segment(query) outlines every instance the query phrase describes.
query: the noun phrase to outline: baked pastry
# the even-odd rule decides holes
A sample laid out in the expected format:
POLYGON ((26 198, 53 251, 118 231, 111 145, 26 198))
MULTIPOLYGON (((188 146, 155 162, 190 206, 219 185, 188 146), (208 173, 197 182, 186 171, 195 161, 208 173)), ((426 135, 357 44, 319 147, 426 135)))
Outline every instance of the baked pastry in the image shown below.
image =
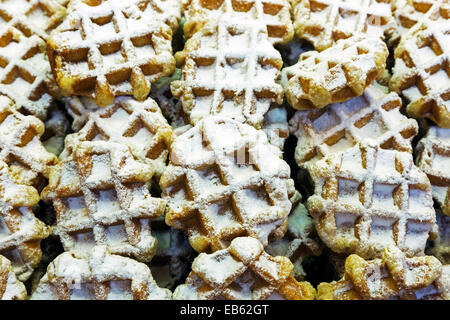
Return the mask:
POLYGON ((411 116, 417 118, 427 117, 434 121, 439 127, 450 128, 450 80, 448 72, 448 62, 450 58, 450 51, 448 34, 450 33, 450 16, 447 11, 445 18, 437 21, 426 19, 415 25, 408 33, 403 36, 401 41, 395 50, 395 65, 392 71, 393 75, 390 81, 390 89, 402 95, 407 101, 407 113, 411 116))
POLYGON ((12 268, 11 263, 8 259, 0 255, 0 300, 25 300, 27 293, 26 289, 23 283, 18 280, 12 268))
POLYGON ((212 0, 208 1, 198 0, 187 0, 183 2, 183 10, 186 21, 183 27, 185 36, 189 38, 199 31, 210 21, 215 21, 220 19, 241 21, 251 21, 265 28, 271 43, 286 43, 292 39, 294 32, 291 20, 289 2, 286 0, 252 0, 248 1, 228 0, 212 0))
POLYGON ((48 267, 47 272, 41 280, 38 286, 31 296, 30 300, 167 300, 172 298, 170 290, 160 288, 153 279, 150 269, 144 264, 128 258, 112 254, 103 246, 96 246, 91 251, 88 257, 80 257, 71 252, 66 252, 58 256, 48 267))
POLYGON ((17 110, 26 115, 33 115, 44 121, 47 114, 47 110, 53 102, 54 98, 58 93, 58 89, 54 81, 45 51, 45 41, 34 33, 26 34, 13 27, 0 28, 0 59, 1 63, 0 74, 0 94, 7 96, 14 101, 15 107, 17 110))
POLYGON ((195 259, 192 265, 192 270, 185 283, 176 288, 173 295, 173 300, 210 300, 214 299, 245 300, 249 299, 256 300, 276 299, 291 300, 315 300, 316 291, 309 282, 297 282, 292 275, 293 266, 288 258, 279 256, 273 257, 264 252, 262 244, 258 240, 251 237, 240 237, 234 239, 228 248, 210 254, 202 253, 195 259))
POLYGON ((450 143, 450 129, 445 129, 435 126, 431 126, 428 131, 425 137, 420 140, 416 148, 417 155, 416 162, 417 165, 422 171, 426 173, 431 182, 433 198, 441 209, 443 213, 450 216, 450 143))
POLYGON ((133 95, 136 99, 141 101, 146 99, 150 91, 151 82, 156 81, 159 77, 173 73, 175 62, 173 57, 171 44, 172 32, 169 26, 150 10, 132 0, 105 0, 101 1, 87 0, 74 0, 69 3, 68 13, 62 24, 52 32, 47 42, 47 53, 56 80, 64 95, 78 95, 92 97, 99 106, 103 107, 112 103, 115 96, 120 95, 133 95))
POLYGON ((186 42, 184 50, 176 54, 177 63, 183 69, 182 79, 171 83, 172 94, 182 102, 184 111, 190 117, 190 121, 193 126, 203 118, 209 115, 219 115, 252 125, 259 129, 262 124, 264 115, 272 105, 280 105, 283 101, 283 90, 278 82, 279 72, 283 63, 279 53, 270 43, 266 30, 252 20, 238 21, 230 20, 223 17, 218 20, 210 22, 186 42))
POLYGON ((40 246, 40 242, 49 235, 51 229, 35 217, 31 208, 39 202, 39 194, 35 188, 18 183, 16 183, 10 173, 10 169, 2 160, 0 162, 0 254, 10 260, 12 264, 12 269, 20 281, 25 281, 31 276, 33 269, 37 266, 41 259, 42 253, 40 246))
POLYGON ((15 110, 15 105, 13 101, 7 97, 0 95, 0 161, 5 161, 8 165, 12 177, 17 183, 31 185, 38 187, 42 184, 44 177, 48 177, 49 171, 49 167, 57 162, 57 158, 52 154, 47 152, 41 142, 41 138, 44 133, 44 125, 40 120, 33 116, 25 116, 15 110))
POLYGON ((307 209, 314 219, 317 231, 321 239, 329 248, 338 253, 355 253, 366 259, 380 257, 386 247, 393 245, 405 252, 407 256, 423 255, 427 240, 436 238, 437 227, 431 192, 431 186, 427 176, 414 165, 412 155, 407 153, 377 148, 355 146, 343 152, 331 154, 307 167, 315 186, 313 195, 307 199, 307 209))
POLYGON ((138 160, 148 164, 152 167, 156 179, 158 179, 166 166, 166 162, 169 151, 169 147, 172 141, 172 129, 162 114, 158 106, 154 100, 149 98, 142 102, 136 100, 132 97, 117 97, 112 104, 107 107, 98 109, 89 113, 87 117, 87 122, 79 132, 67 136, 65 142, 65 151, 59 156, 63 159, 69 157, 80 142, 87 141, 106 141, 118 143, 127 146, 130 150, 133 156, 138 160))
POLYGON ((68 2, 68 0, 14 0, 2 0, 0 3, 0 20, 2 20, 1 24, 3 28, 14 27, 22 31, 27 34, 35 34, 45 40, 47 39, 49 33, 61 23, 66 13, 66 8, 65 6, 68 2))
POLYGON ((367 261, 355 254, 350 255, 345 261, 345 275, 341 280, 330 283, 321 283, 318 287, 318 299, 323 300, 417 300, 450 300, 450 265, 442 266, 438 260, 431 256, 414 257, 408 258, 397 247, 387 247, 381 258, 367 261))
POLYGON ((292 206, 289 199, 295 192, 294 183, 290 176, 290 168, 281 158, 281 150, 269 144, 264 133, 248 125, 217 116, 210 116, 199 122, 196 126, 177 137, 171 147, 170 162, 160 181, 163 197, 168 200, 166 223, 178 229, 183 229, 188 233, 191 246, 198 252, 209 252, 226 248, 232 239, 239 236, 251 236, 260 240, 266 246, 269 238, 281 238, 286 230, 287 218, 292 206))
POLYGON ((424 20, 432 20, 438 22, 442 21, 446 19, 445 14, 450 8, 450 2, 447 0, 392 0, 392 11, 397 23, 397 27, 393 35, 388 40, 388 44, 392 47, 396 46, 400 40, 401 36, 405 34, 418 23, 424 20))
POLYGON ((329 154, 346 150, 357 144, 412 153, 411 141, 418 132, 418 126, 416 120, 407 118, 399 112, 402 105, 400 97, 394 93, 387 94, 375 85, 370 85, 362 95, 349 100, 343 103, 334 103, 320 110, 297 111, 289 122, 291 134, 295 135, 298 139, 295 154, 296 163, 301 167, 305 167, 305 163, 317 161, 329 154))
POLYGON ((391 11, 391 2, 394 0, 363 0, 359 1, 335 0, 291 0, 294 28, 298 37, 307 40, 313 44, 316 50, 321 51, 330 47, 337 41, 341 39, 345 39, 360 33, 370 36, 380 37, 389 36, 395 31, 396 23, 391 11))
POLYGON ((95 245, 104 245, 113 253, 132 257, 145 262, 150 261, 156 250, 157 241, 151 234, 150 221, 156 218, 164 213, 166 202, 162 199, 152 197, 146 184, 152 178, 153 170, 149 165, 135 160, 127 146, 117 143, 101 141, 86 141, 81 143, 73 151, 72 156, 59 162, 51 171, 49 185, 44 188, 41 195, 42 199, 48 202, 52 200, 56 215, 56 223, 53 227, 53 234, 59 236, 65 250, 73 252, 80 256, 87 256, 95 245))
POLYGON ((262 129, 265 133, 268 139, 269 143, 283 150, 286 139, 289 137, 289 128, 287 118, 287 113, 286 109, 282 106, 278 107, 275 107, 271 109, 265 114, 262 126, 262 129))
POLYGON ((283 69, 281 83, 285 91, 287 100, 292 107, 299 110, 322 108, 332 103, 343 102, 355 97, 360 96, 369 85, 383 74, 389 52, 384 42, 376 37, 372 38, 361 35, 357 35, 350 38, 338 41, 331 47, 321 52, 309 51, 301 55, 297 64, 283 69))

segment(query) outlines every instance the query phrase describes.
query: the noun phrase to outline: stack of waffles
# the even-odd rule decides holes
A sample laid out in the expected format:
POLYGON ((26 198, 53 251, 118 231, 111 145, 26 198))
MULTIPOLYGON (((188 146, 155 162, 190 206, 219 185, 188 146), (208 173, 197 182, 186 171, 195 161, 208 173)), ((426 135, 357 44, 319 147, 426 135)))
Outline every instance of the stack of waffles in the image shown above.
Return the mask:
POLYGON ((0 0, 0 299, 68 300, 72 299, 121 300, 249 299, 253 300, 450 299, 450 91, 449 68, 450 2, 441 0, 0 0))

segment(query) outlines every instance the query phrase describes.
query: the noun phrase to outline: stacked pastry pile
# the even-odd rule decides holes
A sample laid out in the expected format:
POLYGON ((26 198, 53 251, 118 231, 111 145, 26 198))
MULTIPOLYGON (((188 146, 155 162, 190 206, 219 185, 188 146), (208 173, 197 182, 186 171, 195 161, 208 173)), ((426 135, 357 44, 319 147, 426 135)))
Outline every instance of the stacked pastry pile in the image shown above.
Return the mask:
POLYGON ((450 3, 446 0, 131 0, 0 0, 1 25, 0 61, 0 299, 277 299, 300 300, 325 299, 450 299, 449 239, 450 189, 450 95, 449 65, 450 3))

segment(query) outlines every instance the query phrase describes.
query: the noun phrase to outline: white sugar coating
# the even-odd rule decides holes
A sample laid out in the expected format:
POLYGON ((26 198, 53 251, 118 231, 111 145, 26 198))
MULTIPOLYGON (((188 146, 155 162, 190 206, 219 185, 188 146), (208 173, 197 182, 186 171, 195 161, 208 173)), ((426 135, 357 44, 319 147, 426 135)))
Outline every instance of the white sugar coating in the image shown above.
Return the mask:
POLYGON ((172 54, 171 41, 172 31, 169 25, 175 28, 178 22, 179 12, 175 13, 175 19, 170 19, 158 6, 145 1, 130 1, 112 0, 104 1, 95 5, 90 5, 81 0, 75 0, 70 3, 67 16, 62 24, 52 32, 48 40, 48 45, 52 53, 49 57, 58 83, 64 95, 79 94, 94 98, 97 104, 104 106, 110 104, 115 96, 131 94, 140 100, 144 100, 150 90, 150 85, 160 77, 167 75, 173 72, 175 62, 172 54), (86 55, 80 58, 73 59, 73 55, 80 50, 86 50, 86 55))
POLYGON ((7 42, 0 50, 0 56, 4 64, 0 73, 0 78, 2 82, 0 85, 0 93, 10 98, 14 101, 16 110, 24 110, 26 114, 31 114, 43 120, 47 116, 47 111, 54 99, 50 94, 56 92, 56 88, 47 57, 45 53, 45 41, 33 34, 27 36, 16 28, 10 27, 1 31, 7 42), (21 69, 22 73, 13 73, 12 71, 18 68, 21 69))
POLYGON ((435 213, 431 196, 431 189, 428 178, 413 163, 412 155, 405 152, 356 146, 341 153, 330 154, 324 158, 306 166, 315 184, 315 194, 307 200, 308 209, 314 219, 319 236, 329 246, 341 254, 354 252, 366 258, 373 258, 379 256, 385 247, 393 243, 409 255, 423 254, 427 239, 434 237, 437 230, 435 213))
POLYGON ((197 232, 190 231, 190 243, 195 247, 196 240, 206 236, 210 245, 217 245, 221 247, 229 243, 231 234, 237 234, 241 229, 266 244, 269 236, 279 227, 284 228, 291 205, 289 198, 294 192, 293 182, 290 178, 290 168, 281 158, 282 154, 279 148, 269 144, 266 136, 263 132, 245 124, 218 116, 212 116, 204 119, 195 126, 176 138, 171 147, 171 162, 159 181, 163 191, 163 197, 169 199, 169 213, 165 221, 181 230, 187 228, 179 217, 193 210, 198 210, 198 215, 208 227, 206 232, 203 228, 197 232))
POLYGON ((0 229, 0 254, 7 256, 12 261, 12 269, 20 281, 25 281, 30 277, 34 269, 40 261, 40 252, 36 250, 34 243, 39 243, 40 240, 46 238, 50 232, 50 228, 34 216, 32 209, 39 201, 39 193, 35 188, 17 183, 11 175, 9 168, 4 162, 0 161, 0 219, 3 225, 0 229))
POLYGON ((288 0, 256 0, 252 2, 250 7, 246 8, 247 5, 238 5, 232 0, 214 0, 207 3, 200 0, 187 1, 183 0, 182 5, 186 21, 184 25, 184 35, 189 38, 203 27, 209 21, 216 21, 221 19, 251 22, 253 24, 262 26, 267 30, 271 44, 285 43, 291 40, 293 36, 293 28, 290 16, 290 6, 288 0))
POLYGON ((422 171, 426 173, 429 178, 432 185, 432 191, 433 197, 441 208, 444 214, 450 215, 450 197, 448 192, 450 185, 450 170, 448 169, 450 164, 450 129, 441 128, 436 126, 431 126, 424 138, 420 140, 416 148, 417 156, 416 161, 417 165, 422 171))
POLYGON ((358 35, 347 39, 338 41, 335 45, 322 52, 310 51, 301 55, 297 64, 283 69, 281 75, 281 83, 286 93, 287 99, 291 106, 299 110, 304 110, 314 108, 322 108, 333 102, 342 102, 362 94, 365 88, 369 86, 372 80, 383 72, 388 54, 387 47, 380 38, 368 38, 362 35, 358 35))
POLYGON ((294 24, 294 28, 298 37, 305 39, 313 44, 317 50, 323 51, 333 45, 340 39, 347 38, 359 34, 363 34, 367 37, 377 37, 382 38, 386 35, 391 35, 395 30, 396 24, 391 11, 391 1, 379 1, 363 0, 355 3, 344 0, 317 0, 315 1, 291 1, 293 7, 292 11, 294 24))
POLYGON ((166 201, 161 199, 152 197, 147 186, 153 175, 153 171, 151 166, 135 159, 127 146, 111 142, 101 141, 84 141, 79 144, 70 157, 61 161, 57 166, 52 169, 49 184, 42 192, 42 197, 47 201, 52 201, 57 214, 57 221, 53 229, 53 233, 59 236, 65 249, 81 256, 88 254, 94 244, 106 245, 111 252, 133 257, 140 261, 150 261, 156 250, 156 239, 151 235, 150 220, 154 219, 164 213, 166 201))
MULTIPOLYGON (((74 148, 82 141, 91 141, 98 140, 119 143, 129 147, 134 157, 152 166, 155 172, 156 178, 159 178, 166 165, 166 161, 169 151, 168 149, 172 141, 172 129, 162 114, 158 106, 154 100, 150 98, 142 102, 138 101, 131 97, 117 97, 112 104, 104 108, 89 110, 94 102, 78 99, 71 99, 66 105, 71 107, 74 112, 88 112, 87 120, 83 127, 76 133, 67 136, 64 150, 60 157, 63 159, 69 157, 72 153, 74 148)), ((80 115, 78 118, 80 125, 83 119, 80 115)))
POLYGON ((200 31, 188 40, 183 51, 176 54, 177 64, 183 64, 183 72, 181 80, 172 82, 171 87, 173 95, 181 100, 185 114, 190 117, 190 123, 194 125, 208 115, 219 115, 260 128, 265 115, 271 106, 282 103, 283 92, 278 80, 279 71, 282 65, 282 60, 280 54, 271 44, 268 38, 267 31, 253 20, 235 20, 222 17, 217 20, 211 21, 200 31))
MULTIPOLYGON (((264 252, 261 242, 249 237, 238 237, 233 240, 229 247, 210 254, 201 253, 194 259, 192 271, 186 280, 185 284, 178 286, 175 290, 173 298, 177 300, 194 299, 248 299, 263 300, 273 296, 282 299, 290 299, 291 290, 298 292, 310 290, 300 283, 293 281, 286 282, 291 276, 293 267, 288 258, 279 256, 273 257, 264 252), (282 290, 287 282, 290 290, 282 290)), ((298 300, 304 294, 300 294, 295 296, 298 300)))
POLYGON ((110 254, 106 248, 101 246, 97 246, 92 249, 90 256, 87 259, 78 257, 72 253, 68 252, 62 254, 55 259, 49 266, 46 274, 41 280, 36 290, 31 296, 31 300, 50 299, 99 299, 103 298, 116 300, 131 299, 171 299, 171 292, 166 289, 162 289, 158 287, 152 277, 150 269, 144 264, 128 258, 110 254), (60 291, 65 283, 69 291, 69 295, 67 298, 64 291, 60 291), (102 288, 96 289, 93 285, 95 280, 102 288))
POLYGON ((296 160, 299 166, 304 167, 307 163, 316 161, 330 153, 341 153, 357 144, 375 147, 379 146, 400 151, 412 152, 411 141, 418 131, 417 121, 408 118, 400 113, 401 100, 397 94, 393 93, 386 94, 377 87, 372 85, 365 89, 363 95, 349 100, 343 103, 334 103, 321 110, 303 111, 296 112, 289 122, 291 134, 295 135, 298 139, 295 155, 296 160))
POLYGON ((23 283, 19 281, 14 273, 9 260, 4 257, 0 255, 0 273, 2 274, 2 278, 0 281, 0 300, 24 300, 27 294, 26 289, 23 283))
MULTIPOLYGON (((403 95, 407 101, 406 111, 411 116, 417 118, 428 117, 442 128, 450 128, 450 112, 446 95, 450 82, 445 65, 450 53, 449 39, 448 34, 450 30, 450 20, 446 14, 449 8, 447 1, 437 1, 433 4, 428 4, 428 11, 420 18, 408 32, 404 33, 395 51, 395 63, 389 85, 391 90, 403 95)), ((427 7, 424 3, 423 7, 427 7)))

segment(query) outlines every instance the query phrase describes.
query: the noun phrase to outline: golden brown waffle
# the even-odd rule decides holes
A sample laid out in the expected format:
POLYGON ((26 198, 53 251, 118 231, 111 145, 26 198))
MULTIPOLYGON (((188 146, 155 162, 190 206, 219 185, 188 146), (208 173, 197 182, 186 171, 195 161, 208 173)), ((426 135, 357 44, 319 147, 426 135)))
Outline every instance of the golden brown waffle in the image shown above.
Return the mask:
POLYGON ((315 300, 316 290, 307 282, 297 282, 292 275, 293 266, 288 258, 279 256, 273 257, 264 252, 262 244, 256 239, 249 237, 240 237, 233 240, 228 248, 209 254, 201 253, 194 261, 192 265, 192 271, 184 284, 177 287, 172 298, 176 300, 211 300, 216 299, 239 300, 261 300, 272 299, 295 300, 315 300))
POLYGON ((403 96, 407 101, 406 109, 409 115, 416 118, 428 117, 441 127, 450 128, 450 78, 448 72, 450 56, 450 11, 447 10, 446 20, 435 21, 425 20, 419 23, 404 36, 395 51, 395 65, 392 71, 393 75, 390 81, 390 88, 403 96))
POLYGON ((44 124, 38 119, 33 116, 25 116, 14 110, 14 103, 8 98, 4 96, 0 96, 0 161, 5 161, 10 168, 9 169, 15 181, 21 184, 40 186, 44 177, 48 177, 48 173, 49 167, 57 162, 56 156, 46 151, 41 142, 41 137, 44 132, 44 124))
POLYGON ((66 251, 72 251, 82 255, 88 255, 94 245, 105 245, 112 253, 135 257, 141 261, 150 261, 156 249, 156 239, 151 235, 150 220, 157 218, 164 213, 165 201, 151 196, 146 184, 152 177, 153 173, 151 166, 135 160, 126 145, 102 141, 88 141, 80 143, 73 152, 73 156, 62 161, 56 166, 52 168, 48 186, 43 190, 41 197, 47 201, 52 201, 56 214, 56 223, 53 228, 53 233, 59 237, 66 251))
POLYGON ((0 25, 7 28, 11 26, 23 31, 26 35, 35 34, 45 40, 46 40, 50 32, 60 24, 65 16, 66 10, 64 3, 69 1, 51 0, 2 0, 0 3, 0 25))
POLYGON ((298 37, 305 39, 313 44, 316 50, 321 51, 331 46, 340 39, 345 39, 355 35, 361 33, 371 36, 380 37, 391 34, 395 31, 396 23, 391 11, 391 0, 360 0, 356 1, 342 0, 291 0, 293 11, 294 28, 298 37))
POLYGON ((429 256, 407 258, 397 247, 390 247, 384 250, 382 258, 367 261, 355 254, 351 255, 346 259, 344 276, 341 280, 330 283, 321 283, 318 287, 318 296, 320 300, 423 300, 450 300, 450 265, 443 266, 436 258, 429 256))
POLYGON ((211 114, 216 114, 253 125, 257 128, 261 127, 264 115, 273 104, 277 105, 283 103, 283 91, 277 80, 283 62, 279 53, 268 40, 266 31, 252 20, 235 22, 223 18, 208 24, 188 40, 183 51, 176 53, 177 65, 183 65, 183 73, 181 81, 173 81, 171 86, 173 95, 181 100, 185 113, 190 116, 190 122, 194 125, 203 118, 211 114))
POLYGON ((299 110, 322 108, 332 103, 339 102, 344 102, 350 99, 361 95, 367 87, 384 73, 387 58, 389 52, 384 42, 378 38, 368 38, 362 35, 358 35, 350 38, 338 41, 335 45, 321 52, 310 51, 301 55, 297 64, 283 69, 281 83, 285 91, 287 100, 292 107, 299 110))
POLYGON ((397 23, 397 28, 388 42, 390 46, 396 46, 400 40, 401 36, 406 33, 418 23, 419 23, 423 20, 432 20, 439 23, 448 18, 449 7, 450 3, 448 0, 392 0, 392 10, 397 23))
POLYGON ((342 103, 332 104, 321 110, 301 111, 296 112, 289 122, 291 134, 295 135, 298 139, 295 156, 298 165, 302 167, 308 162, 314 162, 329 154, 349 149, 357 144, 412 153, 411 141, 418 131, 417 122, 400 114, 401 100, 397 94, 393 93, 386 94, 380 89, 373 85, 368 87, 362 95, 342 103))
POLYGON ((287 0, 210 0, 206 1, 202 0, 187 0, 183 2, 184 14, 186 21, 183 27, 185 36, 189 38, 203 28, 208 21, 216 21, 222 18, 228 20, 233 19, 237 21, 251 21, 265 28, 271 43, 286 43, 292 39, 294 32, 290 15, 290 6, 287 0))
POLYGON ((378 148, 356 146, 341 153, 335 153, 306 167, 315 185, 314 195, 307 199, 307 208, 314 219, 316 228, 321 239, 329 248, 338 253, 355 253, 365 258, 379 257, 387 246, 395 245, 409 256, 423 254, 427 240, 435 238, 437 227, 429 180, 414 164, 411 154, 378 148))
POLYGON ((158 19, 164 22, 175 32, 179 25, 181 17, 181 0, 132 0, 132 2, 137 4, 138 7, 151 17, 152 20, 158 19))
POLYGON ((437 223, 439 227, 439 233, 437 238, 432 242, 431 247, 427 250, 426 254, 432 255, 436 257, 444 264, 450 264, 450 217, 441 214, 439 210, 436 210, 436 215, 437 223))
POLYGON ((112 254, 104 246, 95 246, 87 257, 80 257, 73 253, 66 252, 58 256, 48 267, 47 272, 41 280, 36 290, 31 296, 31 300, 166 300, 171 299, 171 291, 158 287, 153 278, 150 270, 147 266, 132 259, 112 254))
POLYGON ((53 31, 47 42, 47 52, 56 81, 65 95, 78 95, 92 97, 100 107, 107 106, 113 102, 114 96, 121 95, 132 95, 139 100, 145 100, 150 92, 151 83, 156 81, 159 77, 173 73, 175 63, 171 48, 172 31, 168 25, 158 19, 149 11, 129 1, 115 0, 92 1, 74 0, 69 4, 68 14, 63 23, 53 31))
POLYGON ((426 173, 431 182, 433 198, 440 207, 443 213, 450 216, 450 133, 450 129, 440 128, 436 126, 431 126, 425 137, 420 140, 416 148, 417 155, 416 164, 422 171, 426 173))
POLYGON ((88 121, 80 131, 66 137, 65 145, 65 149, 60 158, 68 158, 81 141, 108 141, 118 143, 129 147, 132 154, 135 158, 150 165, 154 172, 155 178, 158 179, 166 167, 166 162, 169 152, 169 147, 172 141, 172 129, 164 117, 155 101, 150 98, 142 102, 140 102, 131 97, 119 97, 114 100, 113 104, 105 108, 101 108, 90 112, 87 117, 88 121))
POLYGON ((42 222, 35 217, 31 208, 39 202, 39 194, 35 188, 16 183, 11 176, 8 167, 4 162, 0 161, 0 253, 11 261, 13 271, 21 281, 25 281, 30 277, 34 269, 40 261, 42 254, 40 246, 40 242, 49 235, 50 229, 42 222))
POLYGON ((26 289, 23 283, 19 281, 13 271, 10 261, 4 257, 0 255, 0 300, 25 300, 27 293, 26 289))
POLYGON ((320 256, 322 253, 322 245, 318 242, 313 220, 308 214, 305 206, 301 203, 293 203, 293 209, 288 218, 288 230, 283 238, 269 243, 265 250, 268 253, 272 256, 286 256, 292 263, 294 268, 292 274, 296 280, 300 281, 304 279, 306 275, 303 264, 306 259, 312 256, 320 256))
POLYGON ((259 239, 266 246, 269 238, 281 238, 286 230, 287 218, 291 208, 290 198, 295 191, 288 164, 282 160, 280 149, 269 144, 264 133, 248 125, 224 118, 211 116, 201 121, 193 128, 176 138, 171 148, 170 163, 160 180, 163 195, 169 202, 166 217, 166 223, 178 229, 183 229, 188 233, 191 246, 198 252, 212 252, 227 247, 232 239, 239 236, 251 236, 259 239))
POLYGON ((10 97, 15 103, 18 110, 25 115, 34 115, 42 120, 45 119, 48 109, 54 100, 52 96, 58 93, 45 52, 45 41, 34 34, 25 34, 18 30, 12 27, 8 27, 0 29, 0 94, 10 97))

